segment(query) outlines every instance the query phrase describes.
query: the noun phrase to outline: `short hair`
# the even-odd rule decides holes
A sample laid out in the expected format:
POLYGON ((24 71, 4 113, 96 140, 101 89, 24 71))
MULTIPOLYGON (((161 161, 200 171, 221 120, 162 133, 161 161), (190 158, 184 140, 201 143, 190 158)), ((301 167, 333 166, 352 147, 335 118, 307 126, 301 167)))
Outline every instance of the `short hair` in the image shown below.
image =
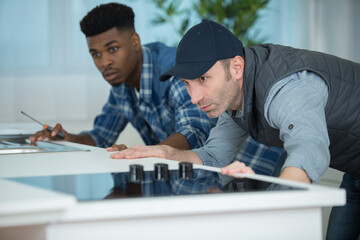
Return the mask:
POLYGON ((117 3, 108 3, 106 4, 98 5, 89 12, 87 14, 80 22, 81 31, 85 34, 86 37, 97 35, 109 30, 114 27, 118 29, 130 29, 135 30, 134 25, 134 13, 131 8, 125 5, 117 3))
POLYGON ((232 60, 230 57, 229 59, 225 59, 219 60, 222 65, 223 68, 227 77, 231 76, 230 73, 230 65, 232 60))

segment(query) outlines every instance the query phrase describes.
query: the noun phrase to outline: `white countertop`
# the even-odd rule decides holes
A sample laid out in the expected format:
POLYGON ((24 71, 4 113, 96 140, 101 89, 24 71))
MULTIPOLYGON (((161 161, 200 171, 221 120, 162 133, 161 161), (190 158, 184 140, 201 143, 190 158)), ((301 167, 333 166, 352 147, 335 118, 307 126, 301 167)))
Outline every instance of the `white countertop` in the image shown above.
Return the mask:
MULTIPOLYGON (((179 215, 242 211, 273 209, 281 209, 339 205, 345 204, 344 191, 337 189, 286 181, 275 178, 256 175, 249 175, 250 178, 269 180, 273 182, 284 183, 289 183, 294 186, 306 187, 308 191, 286 191, 237 193, 229 194, 197 195, 185 196, 113 200, 78 203, 73 196, 33 187, 3 179, 0 184, 0 226, 10 226, 18 224, 36 224, 56 221, 61 222, 118 218, 134 218, 150 216, 179 215), (26 218, 30 212, 32 214, 31 218, 26 218)), ((167 163, 170 169, 178 169, 178 162, 162 159, 152 158, 129 160, 114 160, 109 157, 110 153, 104 149, 65 142, 60 142, 61 144, 89 149, 89 152, 38 153, 5 155, 0 156, 0 178, 58 175, 86 173, 98 173, 125 172, 129 170, 129 164, 142 164, 145 170, 153 170, 154 163, 167 163)), ((194 165, 194 168, 205 168, 220 171, 216 168, 194 165)))
MULTIPOLYGON (((285 183, 306 188, 307 190, 294 191, 252 192, 143 198, 114 199, 103 201, 79 202, 74 195, 32 186, 21 182, 15 182, 6 178, 28 178, 55 175, 100 173, 95 177, 95 181, 103 181, 113 185, 109 172, 128 172, 130 164, 142 164, 145 171, 153 170, 154 163, 167 163, 170 169, 178 169, 178 162, 162 159, 152 158, 129 160, 115 160, 110 158, 106 149, 59 141, 58 143, 90 150, 85 152, 34 153, 11 155, 0 155, 0 239, 56 240, 65 239, 85 239, 89 240, 108 239, 118 239, 119 232, 124 239, 168 239, 169 235, 173 239, 195 238, 200 239, 232 239, 240 236, 245 239, 288 239, 289 234, 295 239, 322 239, 322 231, 321 208, 345 204, 345 192, 336 188, 290 182, 275 178, 257 175, 242 175, 247 177, 279 183, 285 183), (273 226, 283 226, 280 228, 273 228, 273 226)), ((30 134, 41 128, 34 123, 13 123, 2 125, 0 134, 30 134)), ((117 143, 126 143, 130 146, 141 143, 138 139, 129 142, 129 135, 134 136, 133 132, 129 130, 117 143)), ((88 194, 96 194, 91 184, 84 189, 81 180, 76 187, 88 194)), ((194 168, 203 168, 217 172, 221 169, 195 165, 194 168)), ((78 129, 69 130, 76 132, 85 125, 80 123, 78 129)))
POLYGON ((178 162, 171 161, 163 159, 147 158, 134 160, 116 160, 109 157, 111 153, 102 148, 95 147, 67 142, 61 141, 56 141, 56 142, 64 145, 77 147, 89 150, 88 152, 70 152, 48 153, 10 154, 12 155, 0 155, 0 178, 18 177, 39 176, 89 173, 97 173, 120 172, 129 170, 129 161, 132 161, 144 165, 144 170, 152 169, 154 161, 159 163, 161 162, 169 164, 169 169, 174 169, 178 167, 178 162), (152 159, 152 161, 147 160, 152 159))

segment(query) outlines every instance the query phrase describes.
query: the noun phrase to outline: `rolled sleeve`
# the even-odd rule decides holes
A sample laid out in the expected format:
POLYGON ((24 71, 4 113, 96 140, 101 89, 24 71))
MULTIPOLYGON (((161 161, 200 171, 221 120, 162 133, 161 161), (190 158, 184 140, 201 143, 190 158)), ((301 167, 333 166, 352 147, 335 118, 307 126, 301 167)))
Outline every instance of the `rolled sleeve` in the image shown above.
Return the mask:
POLYGON ((239 148, 244 142, 248 138, 246 132, 237 125, 231 118, 227 113, 223 113, 219 118, 216 126, 211 131, 209 137, 206 142, 204 147, 197 149, 191 150, 199 155, 205 165, 217 167, 222 167, 227 165, 234 160, 239 148))
POLYGON ((284 147, 288 155, 283 168, 290 167, 296 167, 304 170, 313 182, 318 182, 324 174, 330 163, 330 158, 329 147, 330 143, 327 129, 325 113, 324 109, 327 101, 328 92, 326 83, 317 75, 309 72, 304 71, 292 75, 286 79, 284 79, 285 83, 279 82, 279 86, 274 86, 270 92, 268 104, 268 120, 271 126, 280 129, 280 138, 284 143, 284 147), (282 85, 278 90, 276 88, 282 85))

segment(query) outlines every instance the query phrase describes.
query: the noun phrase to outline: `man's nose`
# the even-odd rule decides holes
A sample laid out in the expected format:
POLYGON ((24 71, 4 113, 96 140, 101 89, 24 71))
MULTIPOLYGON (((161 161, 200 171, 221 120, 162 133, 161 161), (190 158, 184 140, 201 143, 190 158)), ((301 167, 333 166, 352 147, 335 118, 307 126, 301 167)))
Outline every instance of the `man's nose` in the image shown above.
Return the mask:
POLYGON ((190 94, 192 103, 196 105, 200 105, 200 101, 203 99, 203 95, 201 89, 199 87, 193 86, 191 89, 190 94))
POLYGON ((106 54, 104 54, 102 58, 102 62, 101 62, 103 67, 106 68, 112 65, 112 60, 110 56, 106 54))

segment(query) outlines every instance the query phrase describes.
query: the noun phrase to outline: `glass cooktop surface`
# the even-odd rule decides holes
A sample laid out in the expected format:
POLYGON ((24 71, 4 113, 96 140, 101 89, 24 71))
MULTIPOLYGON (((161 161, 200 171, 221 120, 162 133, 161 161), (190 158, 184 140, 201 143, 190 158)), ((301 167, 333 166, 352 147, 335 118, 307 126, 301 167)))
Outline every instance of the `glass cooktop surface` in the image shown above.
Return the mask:
POLYGON ((302 191, 306 188, 299 188, 286 185, 281 185, 263 181, 246 178, 237 178, 207 170, 199 169, 192 169, 192 164, 186 163, 179 163, 179 170, 168 170, 168 165, 160 163, 154 165, 154 170, 150 171, 144 171, 142 165, 130 165, 129 172, 86 174, 79 174, 52 176, 29 177, 17 178, 8 178, 11 180, 51 190, 67 193, 75 196, 80 201, 89 201, 122 198, 171 196, 202 194, 222 194, 261 191, 285 191, 289 190, 302 191))

